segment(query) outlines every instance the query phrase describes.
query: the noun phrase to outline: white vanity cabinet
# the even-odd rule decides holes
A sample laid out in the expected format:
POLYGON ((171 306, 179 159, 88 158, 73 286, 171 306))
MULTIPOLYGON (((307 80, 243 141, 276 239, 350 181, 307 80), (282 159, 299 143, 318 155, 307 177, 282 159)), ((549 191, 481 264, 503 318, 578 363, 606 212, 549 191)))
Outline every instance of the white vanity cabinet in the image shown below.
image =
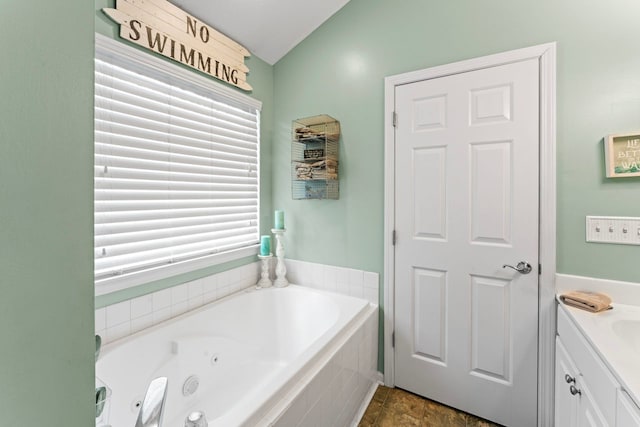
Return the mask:
POLYGON ((616 413, 616 427, 635 427, 640 426, 640 410, 623 389, 618 390, 618 395, 616 413))
POLYGON ((562 343, 558 336, 556 339, 556 376, 555 387, 556 399, 555 426, 560 427, 565 427, 608 426, 609 424, 604 421, 601 410, 593 400, 593 396, 589 388, 587 387, 586 382, 562 343))
POLYGON ((555 422, 555 427, 589 427, 593 426, 612 427, 640 427, 640 410, 624 391, 616 379, 582 333, 569 317, 563 306, 558 306, 558 324, 556 341, 555 422))
POLYGON ((555 426, 573 427, 577 427, 577 415, 579 399, 570 393, 570 386, 575 384, 575 380, 578 374, 577 368, 576 368, 559 338, 560 337, 556 337, 555 388, 555 426))

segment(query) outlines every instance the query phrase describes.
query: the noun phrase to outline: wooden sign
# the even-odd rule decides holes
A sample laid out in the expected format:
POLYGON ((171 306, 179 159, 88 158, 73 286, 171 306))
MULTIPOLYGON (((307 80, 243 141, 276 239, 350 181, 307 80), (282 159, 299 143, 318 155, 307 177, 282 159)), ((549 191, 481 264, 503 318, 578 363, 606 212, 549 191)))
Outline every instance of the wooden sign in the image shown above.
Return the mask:
POLYGON ((610 178, 640 176, 640 132, 633 133, 610 135, 605 139, 605 152, 606 176, 610 178))
POLYGON ((253 90, 246 80, 246 75, 249 70, 244 63, 244 58, 250 56, 249 50, 165 0, 116 0, 116 8, 103 8, 103 12, 120 25, 120 37, 176 61, 247 91, 253 90))

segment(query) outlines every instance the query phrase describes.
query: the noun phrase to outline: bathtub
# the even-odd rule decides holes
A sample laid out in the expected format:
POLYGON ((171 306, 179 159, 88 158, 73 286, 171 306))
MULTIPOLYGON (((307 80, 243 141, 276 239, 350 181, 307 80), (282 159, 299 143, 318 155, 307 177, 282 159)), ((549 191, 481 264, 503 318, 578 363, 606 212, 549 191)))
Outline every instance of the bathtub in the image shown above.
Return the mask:
POLYGON ((166 376, 169 380, 163 420, 163 427, 180 427, 189 413, 196 410, 205 412, 210 427, 256 426, 323 425, 332 426, 349 425, 376 379, 377 331, 377 307, 364 300, 292 285, 285 288, 251 289, 245 290, 105 346, 96 365, 96 383, 107 387, 109 395, 104 412, 96 424, 100 426, 133 427, 148 385, 155 377, 166 376))

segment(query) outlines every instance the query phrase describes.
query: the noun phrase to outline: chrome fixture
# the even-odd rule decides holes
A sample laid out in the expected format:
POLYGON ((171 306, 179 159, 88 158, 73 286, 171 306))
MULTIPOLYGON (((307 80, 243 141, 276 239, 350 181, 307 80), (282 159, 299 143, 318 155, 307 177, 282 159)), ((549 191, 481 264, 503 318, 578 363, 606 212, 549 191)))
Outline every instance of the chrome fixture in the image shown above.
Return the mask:
POLYGON ((153 380, 149 385, 140 408, 139 414, 136 422, 135 427, 161 427, 164 403, 166 399, 168 384, 168 377, 160 377, 153 380))
MULTIPOLYGON (((107 391, 106 387, 102 386, 95 388, 96 410, 96 418, 99 418, 103 412, 106 401, 107 395, 107 391)), ((97 362, 100 354, 102 342, 100 335, 96 334, 95 337, 95 362, 97 362)))
POLYGON ((102 342, 100 335, 95 334, 95 361, 97 362, 98 359, 100 354, 102 342))
POLYGON ((107 398, 107 390, 105 386, 100 386, 102 387, 97 387, 95 390, 96 408, 96 418, 99 418, 102 414, 107 398))
MULTIPOLYGON (((95 387, 96 411, 96 418, 99 418, 103 412, 107 397, 107 390, 105 386, 95 387)), ((96 334, 95 337, 95 362, 97 362, 100 354, 102 342, 100 335, 96 334)))
POLYGON ((530 264, 524 261, 522 261, 518 263, 516 267, 514 267, 510 265, 505 264, 502 268, 510 268, 522 274, 529 274, 532 270, 532 268, 530 264))
POLYGON ((202 411, 194 411, 186 418, 185 423, 185 427, 207 427, 207 423, 205 415, 202 411))

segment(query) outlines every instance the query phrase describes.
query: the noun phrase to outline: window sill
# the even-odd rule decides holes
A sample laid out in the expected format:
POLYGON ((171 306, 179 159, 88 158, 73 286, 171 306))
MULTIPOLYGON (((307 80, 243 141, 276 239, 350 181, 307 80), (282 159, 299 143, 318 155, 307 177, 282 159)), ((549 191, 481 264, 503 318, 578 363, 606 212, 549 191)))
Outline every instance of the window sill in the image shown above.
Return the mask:
POLYGON ((95 295, 99 296, 108 294, 125 289, 163 279, 173 276, 224 263, 255 255, 259 253, 259 245, 252 245, 252 246, 221 253, 206 256, 137 272, 102 279, 95 282, 95 295))

